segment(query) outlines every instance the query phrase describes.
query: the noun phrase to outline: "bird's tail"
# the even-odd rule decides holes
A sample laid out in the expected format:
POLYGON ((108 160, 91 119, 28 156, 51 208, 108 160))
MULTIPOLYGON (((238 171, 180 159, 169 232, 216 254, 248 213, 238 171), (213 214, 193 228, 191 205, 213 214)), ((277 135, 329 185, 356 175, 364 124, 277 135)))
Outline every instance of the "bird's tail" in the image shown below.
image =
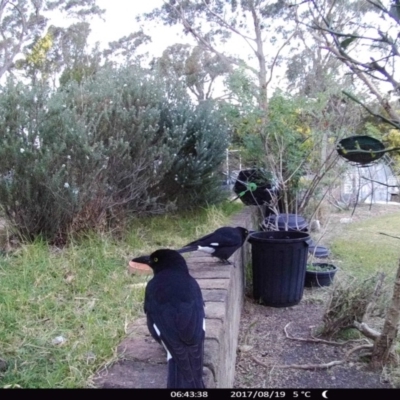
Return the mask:
POLYGON ((182 388, 191 389, 201 389, 205 388, 204 383, 202 377, 202 370, 199 377, 193 376, 193 379, 190 381, 186 379, 179 369, 176 362, 171 358, 168 362, 168 373, 167 388, 174 389, 182 388))
POLYGON ((193 245, 191 246, 186 246, 180 249, 176 250, 177 252, 183 254, 181 253, 193 252, 191 251, 196 251, 198 250, 198 246, 197 245, 193 245))

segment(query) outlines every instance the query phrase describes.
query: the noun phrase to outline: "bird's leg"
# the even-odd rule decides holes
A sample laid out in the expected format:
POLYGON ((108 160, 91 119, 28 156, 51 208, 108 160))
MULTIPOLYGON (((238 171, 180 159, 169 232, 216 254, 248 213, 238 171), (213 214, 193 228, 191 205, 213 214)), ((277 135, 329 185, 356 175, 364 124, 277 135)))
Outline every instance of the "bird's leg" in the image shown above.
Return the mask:
POLYGON ((235 268, 235 264, 231 262, 227 259, 220 259, 221 262, 226 265, 233 265, 235 268))

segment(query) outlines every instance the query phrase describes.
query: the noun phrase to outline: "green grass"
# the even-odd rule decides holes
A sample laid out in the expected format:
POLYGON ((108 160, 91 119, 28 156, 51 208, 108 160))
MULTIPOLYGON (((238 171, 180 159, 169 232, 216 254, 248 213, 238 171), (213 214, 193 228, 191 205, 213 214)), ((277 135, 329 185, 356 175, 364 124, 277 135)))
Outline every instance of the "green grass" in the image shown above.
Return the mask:
MULTIPOLYGON (((339 276, 355 279, 363 285, 365 285, 367 279, 375 275, 379 272, 384 272, 386 275, 382 297, 378 301, 377 307, 382 311, 386 311, 388 302, 392 294, 393 286, 400 256, 400 240, 386 235, 400 236, 400 211, 388 215, 380 216, 360 222, 347 225, 345 229, 341 229, 340 236, 333 240, 331 247, 335 265, 340 266, 339 276), (380 232, 387 234, 381 235, 380 232)), ((398 366, 392 367, 387 366, 385 372, 394 387, 400 387, 400 369, 398 366)), ((358 331, 351 329, 342 333, 342 338, 350 339, 354 335, 359 335, 358 331)), ((400 338, 398 335, 395 352, 400 355, 400 338)))
POLYGON ((385 272, 389 277, 394 279, 400 255, 400 240, 379 233, 381 232, 394 236, 400 236, 400 212, 392 214, 378 217, 361 222, 347 225, 346 229, 341 232, 340 236, 333 241, 330 248, 336 263, 343 271, 360 278, 364 279, 374 274, 379 271, 385 272))
POLYGON ((118 241, 110 235, 91 234, 72 243, 62 250, 55 249, 40 241, 20 247, 14 255, 0 258, 0 316, 0 357, 7 362, 8 369, 0 374, 0 387, 15 386, 26 388, 67 388, 86 387, 92 374, 102 366, 115 358, 115 348, 125 335, 126 326, 142 313, 144 289, 134 285, 149 278, 128 275, 127 264, 132 257, 151 252, 160 247, 177 247, 228 222, 229 215, 242 209, 241 204, 227 203, 217 207, 212 207, 191 213, 132 220, 128 231, 118 241), (53 339, 61 335, 66 341, 59 345, 53 343, 53 339))

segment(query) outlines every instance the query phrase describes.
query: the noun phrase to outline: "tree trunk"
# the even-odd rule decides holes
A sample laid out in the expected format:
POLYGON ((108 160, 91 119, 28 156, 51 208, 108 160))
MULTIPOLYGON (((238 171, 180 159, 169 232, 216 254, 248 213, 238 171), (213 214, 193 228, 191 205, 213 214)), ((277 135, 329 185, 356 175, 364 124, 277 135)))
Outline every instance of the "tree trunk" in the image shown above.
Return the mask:
POLYGON ((266 76, 267 72, 266 63, 264 52, 262 34, 260 25, 260 21, 255 8, 254 2, 250 2, 249 5, 251 7, 251 11, 253 20, 255 36, 256 36, 256 45, 257 47, 255 51, 259 66, 258 74, 259 88, 259 98, 258 100, 259 106, 263 113, 262 118, 263 123, 266 123, 267 117, 268 106, 267 93, 267 80, 266 76))
POLYGON ((373 369, 381 368, 387 364, 391 351, 396 339, 398 331, 398 327, 400 319, 400 258, 394 285, 391 303, 387 313, 381 335, 376 340, 374 344, 371 362, 370 365, 373 369))

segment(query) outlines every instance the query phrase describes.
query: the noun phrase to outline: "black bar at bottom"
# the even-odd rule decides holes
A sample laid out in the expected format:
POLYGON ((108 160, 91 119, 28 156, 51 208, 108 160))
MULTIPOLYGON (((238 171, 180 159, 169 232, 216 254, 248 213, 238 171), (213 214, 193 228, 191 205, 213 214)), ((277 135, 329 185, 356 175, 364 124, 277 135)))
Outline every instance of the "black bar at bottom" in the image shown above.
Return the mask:
MULTIPOLYGON (((41 400, 45 400, 47 396, 53 400, 56 391, 57 400, 63 400, 64 396, 66 400, 70 400, 71 392, 82 392, 83 397, 88 391, 97 390, 115 393, 107 393, 112 396, 118 396, 118 400, 126 398, 132 400, 132 396, 149 396, 154 394, 158 400, 169 399, 208 399, 212 400, 237 399, 268 399, 323 400, 335 400, 352 399, 347 396, 357 396, 357 399, 363 399, 363 397, 380 396, 384 396, 384 400, 400 399, 400 389, 213 389, 191 390, 149 389, 18 389, 17 392, 22 392, 29 397, 29 395, 35 396, 36 399, 39 394, 41 400)), ((9 389, 2 389, 0 394, 1 400, 5 400, 9 398, 14 400, 16 394, 15 390, 9 389)))

